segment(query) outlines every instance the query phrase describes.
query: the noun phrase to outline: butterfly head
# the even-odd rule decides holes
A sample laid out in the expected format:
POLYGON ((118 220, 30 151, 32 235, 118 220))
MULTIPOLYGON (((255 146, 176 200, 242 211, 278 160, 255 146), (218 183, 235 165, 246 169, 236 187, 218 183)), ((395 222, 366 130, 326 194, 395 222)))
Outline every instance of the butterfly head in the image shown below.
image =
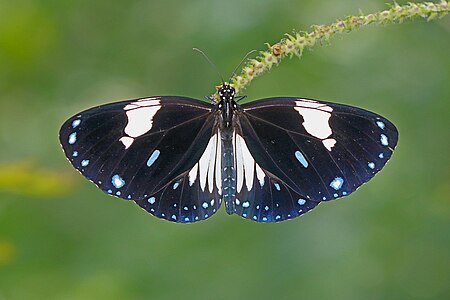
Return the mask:
POLYGON ((218 90, 218 93, 221 101, 226 102, 231 102, 233 99, 234 101, 235 94, 235 90, 233 87, 226 83, 223 83, 218 90))

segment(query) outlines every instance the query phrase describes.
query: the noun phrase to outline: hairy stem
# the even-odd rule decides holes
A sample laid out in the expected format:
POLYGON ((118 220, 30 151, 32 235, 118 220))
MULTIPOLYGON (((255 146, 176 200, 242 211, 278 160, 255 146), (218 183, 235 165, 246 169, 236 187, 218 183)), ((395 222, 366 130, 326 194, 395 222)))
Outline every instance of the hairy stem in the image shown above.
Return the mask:
POLYGON ((392 4, 389 9, 379 12, 366 15, 354 16, 348 16, 329 25, 312 25, 312 32, 300 32, 292 34, 287 34, 277 43, 271 46, 268 43, 269 49, 265 51, 261 51, 259 56, 254 59, 248 59, 240 74, 235 76, 231 80, 231 84, 236 89, 237 93, 241 92, 248 87, 252 80, 268 71, 274 66, 278 65, 285 57, 302 56, 304 49, 313 47, 314 45, 326 42, 336 34, 348 33, 361 27, 373 24, 380 24, 401 23, 405 20, 409 20, 417 18, 424 18, 428 21, 433 19, 442 17, 448 14, 450 10, 450 2, 446 1, 442 1, 439 3, 426 2, 418 3, 411 3, 401 6, 396 3, 392 4))

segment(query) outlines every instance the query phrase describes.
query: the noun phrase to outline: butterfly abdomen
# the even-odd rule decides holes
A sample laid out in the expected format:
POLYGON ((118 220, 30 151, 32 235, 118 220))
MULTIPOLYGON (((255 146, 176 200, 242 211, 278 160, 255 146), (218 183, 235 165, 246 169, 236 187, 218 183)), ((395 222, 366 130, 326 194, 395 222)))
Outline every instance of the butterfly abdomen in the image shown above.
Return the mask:
POLYGON ((225 204, 227 214, 234 214, 234 200, 236 196, 236 170, 234 164, 234 150, 232 138, 233 138, 233 131, 231 127, 226 128, 222 128, 221 135, 222 143, 222 177, 223 197, 225 204))

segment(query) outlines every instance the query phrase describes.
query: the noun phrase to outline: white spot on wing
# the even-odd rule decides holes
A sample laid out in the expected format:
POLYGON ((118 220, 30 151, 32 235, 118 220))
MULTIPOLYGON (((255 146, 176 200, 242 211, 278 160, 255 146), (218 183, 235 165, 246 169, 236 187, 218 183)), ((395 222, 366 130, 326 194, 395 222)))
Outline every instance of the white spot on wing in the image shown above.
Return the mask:
POLYGON ((236 167, 237 171, 236 175, 237 181, 237 191, 240 192, 244 183, 244 178, 246 186, 249 191, 253 188, 253 184, 256 168, 256 176, 261 186, 264 186, 264 181, 265 175, 263 171, 260 166, 256 163, 249 150, 246 144, 244 139, 239 135, 235 135, 236 145, 236 167))
POLYGON ((244 179, 244 169, 243 162, 242 147, 240 141, 241 140, 236 137, 239 135, 234 134, 236 163, 236 181, 237 179, 236 185, 238 194, 241 190, 243 185, 244 179))
POLYGON ((125 147, 125 149, 127 149, 131 146, 134 141, 134 138, 128 137, 129 136, 125 136, 121 138, 120 139, 120 140, 123 144, 125 147))
POLYGON ((386 135, 382 134, 381 133, 380 140, 381 144, 385 146, 388 146, 388 139, 386 135))
POLYGON ((330 152, 336 143, 336 140, 332 138, 327 138, 329 139, 326 139, 322 141, 323 145, 327 148, 328 152, 329 150, 330 152))
POLYGON ((215 159, 217 155, 216 153, 217 141, 217 134, 216 134, 211 138, 212 142, 209 161, 208 172, 208 189, 211 194, 214 188, 214 183, 215 167, 214 169, 215 163, 215 159))
POLYGON ((265 180, 264 182, 265 175, 263 171, 257 163, 256 166, 256 175, 261 187, 263 188, 265 180))
POLYGON ((190 171, 188 175, 189 179, 189 185, 192 186, 196 179, 198 171, 198 163, 196 163, 192 169, 190 171))
POLYGON ((324 104, 319 103, 311 100, 307 101, 303 100, 297 100, 295 109, 302 116, 304 120, 303 125, 306 131, 310 134, 320 139, 324 139, 328 137, 333 133, 329 124, 329 119, 333 110, 332 108, 324 104))
POLYGON ((216 156, 216 163, 215 172, 216 186, 218 190, 219 194, 223 193, 222 192, 222 176, 221 167, 222 169, 221 162, 221 155, 222 151, 220 130, 217 135, 217 139, 216 156))
POLYGON ((141 107, 147 107, 160 105, 160 101, 158 97, 148 97, 150 98, 146 98, 140 99, 125 106, 124 109, 126 111, 135 109, 141 107))
POLYGON ((255 166, 255 162, 245 142, 242 137, 238 135, 238 137, 241 141, 242 150, 244 167, 245 180, 247 188, 247 190, 251 190, 253 186, 253 182, 255 166))
MULTIPOLYGON (((128 120, 128 122, 124 130, 125 134, 129 137, 135 138, 143 135, 151 130, 153 123, 153 119, 158 110, 161 108, 160 102, 158 98, 148 98, 136 101, 129 104, 124 107, 128 120)), ((125 146, 128 145, 124 143, 125 146)))
POLYGON ((216 134, 210 138, 210 139, 207 146, 198 163, 199 165, 200 186, 203 192, 205 190, 207 179, 209 164, 212 156, 214 152, 213 153, 213 149, 215 142, 215 138, 216 134))

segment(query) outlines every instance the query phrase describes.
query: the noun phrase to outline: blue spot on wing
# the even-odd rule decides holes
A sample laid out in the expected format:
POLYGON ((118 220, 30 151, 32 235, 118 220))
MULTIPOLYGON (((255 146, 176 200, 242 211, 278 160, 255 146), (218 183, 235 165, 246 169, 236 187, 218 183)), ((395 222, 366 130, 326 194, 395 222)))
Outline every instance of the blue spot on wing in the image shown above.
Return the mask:
POLYGON ((72 127, 75 128, 80 125, 81 121, 80 119, 77 119, 72 122, 72 127))
POLYGON ((330 184, 331 187, 336 190, 339 190, 342 186, 344 182, 344 180, 340 177, 336 177, 330 184))
POLYGON ((152 166, 155 161, 156 161, 160 154, 160 151, 159 150, 155 150, 151 155, 147 162, 147 166, 150 167, 152 166))
POLYGON ((114 186, 119 189, 120 188, 121 188, 125 185, 125 181, 118 175, 114 175, 113 177, 112 175, 111 181, 114 186))
POLYGON ((385 124, 381 121, 377 121, 376 123, 379 128, 384 130, 385 128, 385 124))
POLYGON ((308 163, 306 159, 303 154, 299 151, 297 151, 296 150, 295 155, 297 159, 302 165, 302 166, 306 168, 308 167, 308 163))
POLYGON ((77 133, 75 131, 73 134, 72 132, 69 136, 68 143, 72 145, 73 144, 76 142, 76 137, 77 133))

